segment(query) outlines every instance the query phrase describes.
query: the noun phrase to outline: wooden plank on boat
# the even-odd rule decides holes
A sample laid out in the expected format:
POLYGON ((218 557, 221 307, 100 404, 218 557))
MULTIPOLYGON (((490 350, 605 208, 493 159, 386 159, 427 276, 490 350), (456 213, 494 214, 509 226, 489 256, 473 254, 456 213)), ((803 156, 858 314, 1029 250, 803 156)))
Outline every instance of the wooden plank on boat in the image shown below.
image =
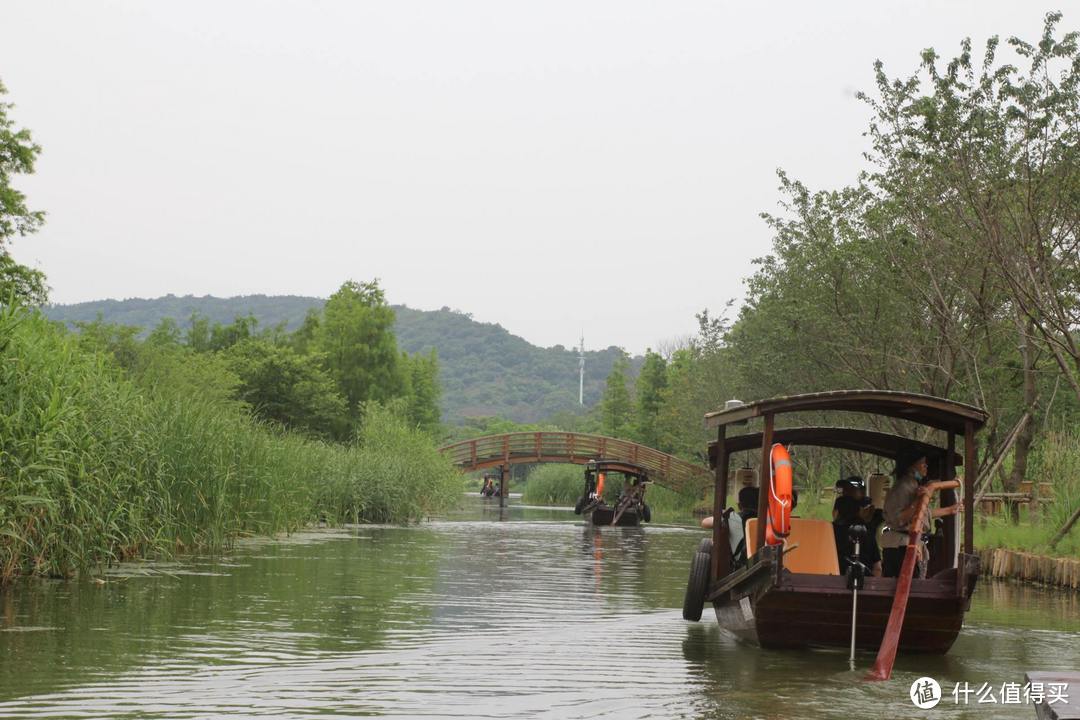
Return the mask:
POLYGON ((737 586, 743 585, 750 579, 772 568, 774 564, 771 558, 759 558, 749 567, 733 572, 719 582, 708 595, 708 601, 714 601, 720 598, 737 586))
POLYGON ((1041 682, 1043 691, 1044 701, 1035 705, 1037 719, 1042 720, 1080 720, 1080 672, 1055 671, 1041 672, 1028 671, 1025 675, 1025 681, 1034 685, 1041 682), (1055 699, 1048 690, 1051 684, 1060 685, 1064 683, 1067 687, 1060 693, 1067 698, 1063 702, 1055 700, 1052 705, 1050 701, 1055 699))

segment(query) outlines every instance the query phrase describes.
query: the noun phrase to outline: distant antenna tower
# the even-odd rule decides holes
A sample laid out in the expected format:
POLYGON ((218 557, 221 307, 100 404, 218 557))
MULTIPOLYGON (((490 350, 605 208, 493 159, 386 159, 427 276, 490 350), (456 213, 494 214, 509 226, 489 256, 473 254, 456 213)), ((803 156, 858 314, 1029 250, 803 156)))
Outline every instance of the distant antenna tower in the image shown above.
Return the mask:
POLYGON ((583 332, 580 340, 579 361, 579 404, 583 406, 584 373, 585 363, 585 354, 583 332))

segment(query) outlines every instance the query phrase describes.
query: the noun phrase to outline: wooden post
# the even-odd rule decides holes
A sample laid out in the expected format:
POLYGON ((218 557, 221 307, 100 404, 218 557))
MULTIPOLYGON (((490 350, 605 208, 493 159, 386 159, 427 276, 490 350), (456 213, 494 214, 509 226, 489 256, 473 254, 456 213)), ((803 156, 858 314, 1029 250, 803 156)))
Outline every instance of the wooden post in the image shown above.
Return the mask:
POLYGON ((974 553, 974 499, 975 483, 977 471, 975 457, 975 431, 973 422, 967 421, 965 425, 964 490, 963 502, 964 515, 963 519, 964 535, 964 552, 969 555, 974 553))
MULTIPOLYGON (((944 518, 945 544, 945 554, 950 564, 946 567, 955 567, 957 552, 959 547, 956 516, 952 515, 944 518)), ((951 430, 947 434, 946 453, 944 463, 942 480, 950 481, 955 479, 955 467, 953 460, 955 453, 955 434, 951 430)), ((946 489, 941 492, 939 504, 943 507, 955 504, 957 500, 955 491, 951 489, 946 489)))
POLYGON ((759 491, 756 547, 760 550, 765 544, 768 498, 771 487, 770 455, 773 442, 774 417, 771 413, 764 417, 764 425, 762 439, 761 465, 759 471, 759 491))
POLYGON ((726 449, 726 425, 720 425, 717 432, 717 453, 714 482, 713 523, 713 542, 711 562, 711 577, 715 580, 725 577, 730 571, 731 557, 728 526, 723 517, 727 494, 728 470, 728 455, 726 449))
POLYGON ((504 464, 500 466, 500 507, 504 507, 506 503, 508 488, 509 464, 504 464))

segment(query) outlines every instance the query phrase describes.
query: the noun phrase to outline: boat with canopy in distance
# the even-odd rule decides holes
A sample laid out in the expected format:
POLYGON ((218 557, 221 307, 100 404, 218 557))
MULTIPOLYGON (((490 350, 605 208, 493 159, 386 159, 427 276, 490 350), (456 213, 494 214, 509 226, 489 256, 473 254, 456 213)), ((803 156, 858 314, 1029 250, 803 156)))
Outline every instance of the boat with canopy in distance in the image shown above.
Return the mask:
POLYGON ((731 402, 724 410, 706 414, 705 425, 717 433, 709 448, 710 466, 715 470, 712 538, 701 542, 692 564, 683 613, 688 620, 699 620, 704 603, 712 603, 721 628, 739 638, 766 648, 843 647, 878 649, 911 653, 946 653, 957 638, 979 574, 979 559, 973 552, 973 503, 975 475, 975 434, 989 417, 982 408, 925 395, 891 391, 855 390, 798 395, 749 403, 731 402), (913 517, 922 518, 931 492, 939 492, 942 509, 957 505, 956 489, 962 485, 962 534, 955 513, 943 518, 939 534, 931 540, 926 577, 912 577, 919 537, 913 528, 899 577, 862 576, 858 570, 842 575, 832 522, 791 517, 775 478, 774 448, 829 447, 892 459, 912 450, 926 459, 929 470, 924 474, 937 481, 918 488, 919 503, 913 517), (757 517, 745 523, 746 560, 738 563, 731 551, 732 522, 741 522, 738 515, 724 511, 728 492, 728 466, 732 454, 757 448, 761 451, 762 486, 758 496, 757 517), (910 424, 933 443, 870 429, 818 426, 777 427, 776 417, 809 412, 816 418, 832 412, 876 416, 892 429, 910 424), (761 419, 761 431, 731 435, 729 430, 761 419), (963 466, 963 483, 955 481, 958 466, 963 466), (955 450, 958 436, 963 442, 962 455, 955 450))
POLYGON ((649 482, 648 470, 640 465, 623 461, 599 459, 591 461, 585 465, 583 494, 574 507, 576 514, 588 516, 593 525, 606 525, 635 526, 651 520, 651 510, 644 500, 645 487, 649 482), (624 481, 621 491, 614 503, 610 505, 604 499, 605 482, 610 473, 622 474, 624 481))

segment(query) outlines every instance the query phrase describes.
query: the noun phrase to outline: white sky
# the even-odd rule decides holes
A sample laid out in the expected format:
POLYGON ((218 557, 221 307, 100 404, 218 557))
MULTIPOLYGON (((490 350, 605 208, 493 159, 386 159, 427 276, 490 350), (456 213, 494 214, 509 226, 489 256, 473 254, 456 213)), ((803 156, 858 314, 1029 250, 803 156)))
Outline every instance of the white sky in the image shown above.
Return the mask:
POLYGON ((345 279, 380 278, 391 302, 427 309, 446 305, 498 323, 538 345, 575 344, 581 328, 590 348, 620 345, 634 352, 695 330, 694 313, 740 296, 752 259, 769 251, 771 236, 757 214, 777 210, 776 168, 819 188, 850 183, 862 164, 867 113, 853 93, 873 89, 872 61, 883 59, 891 75, 915 71, 920 49, 931 46, 950 58, 964 35, 980 46, 991 33, 1037 38, 1045 10, 1061 6, 1071 29, 1080 14, 1061 2, 0 2, 0 79, 7 85, 16 120, 44 147, 36 175, 19 181, 32 206, 49 212, 46 229, 13 245, 19 260, 44 269, 59 303, 168 293, 329 295, 345 279))

